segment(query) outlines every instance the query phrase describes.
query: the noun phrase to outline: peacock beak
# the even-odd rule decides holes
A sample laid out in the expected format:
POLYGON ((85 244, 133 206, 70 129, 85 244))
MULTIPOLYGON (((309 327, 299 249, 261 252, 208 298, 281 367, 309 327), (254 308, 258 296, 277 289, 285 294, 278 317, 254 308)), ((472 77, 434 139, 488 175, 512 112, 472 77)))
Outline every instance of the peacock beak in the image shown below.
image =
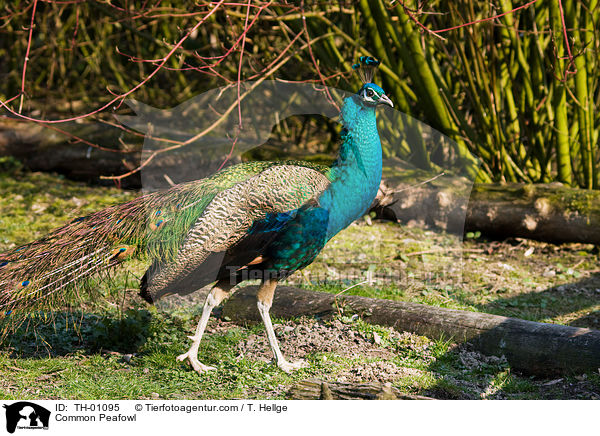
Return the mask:
POLYGON ((393 102, 387 97, 388 96, 384 94, 379 97, 378 102, 380 104, 384 104, 389 106, 393 108, 394 106, 393 102))

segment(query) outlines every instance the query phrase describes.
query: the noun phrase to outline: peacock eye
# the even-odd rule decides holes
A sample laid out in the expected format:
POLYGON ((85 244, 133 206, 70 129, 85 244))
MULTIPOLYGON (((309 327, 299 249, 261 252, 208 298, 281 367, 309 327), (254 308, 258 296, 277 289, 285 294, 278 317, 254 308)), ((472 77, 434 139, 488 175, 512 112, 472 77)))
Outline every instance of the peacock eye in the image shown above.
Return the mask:
POLYGON ((374 94, 373 90, 372 89, 368 89, 366 90, 366 94, 368 97, 372 97, 374 94))

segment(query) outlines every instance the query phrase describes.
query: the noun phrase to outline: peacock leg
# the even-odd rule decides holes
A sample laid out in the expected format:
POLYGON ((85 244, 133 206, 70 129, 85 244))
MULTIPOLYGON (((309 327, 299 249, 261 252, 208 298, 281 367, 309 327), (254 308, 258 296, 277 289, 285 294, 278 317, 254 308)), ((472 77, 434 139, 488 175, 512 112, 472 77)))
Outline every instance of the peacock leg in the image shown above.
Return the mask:
POLYGON ((275 289, 277 285, 277 280, 273 279, 266 279, 263 282, 257 294, 257 306, 266 330, 270 346, 273 353, 275 362, 280 369, 287 373, 291 372, 294 370, 308 366, 307 362, 299 361, 293 363, 286 361, 279 347, 274 331, 270 317, 269 312, 273 299, 275 289))
POLYGON ((194 336, 187 336, 192 340, 192 344, 190 348, 186 353, 179 355, 176 359, 179 361, 187 360, 194 370, 200 374, 217 368, 202 364, 198 359, 198 354, 199 346, 213 308, 217 306, 227 296, 233 285, 228 281, 223 281, 217 282, 208 295, 204 305, 202 314, 197 326, 194 336))

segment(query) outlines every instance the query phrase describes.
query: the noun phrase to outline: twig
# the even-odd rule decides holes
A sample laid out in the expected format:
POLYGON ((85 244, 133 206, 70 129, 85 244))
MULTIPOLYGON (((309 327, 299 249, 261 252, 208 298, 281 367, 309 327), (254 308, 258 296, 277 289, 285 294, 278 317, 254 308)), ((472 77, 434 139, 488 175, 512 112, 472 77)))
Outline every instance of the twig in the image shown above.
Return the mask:
POLYGON ((172 187, 176 185, 170 177, 165 173, 166 174, 163 174, 164 179, 166 180, 168 184, 172 187))
POLYGON ((358 286, 369 283, 371 281, 368 279, 361 282, 355 284, 341 291, 334 296, 334 303, 338 312, 338 315, 341 316, 341 311, 337 300, 338 296, 351 289, 358 286))
POLYGON ((456 248, 449 248, 439 247, 437 248, 428 250, 418 251, 419 252, 404 253, 405 257, 417 256, 425 254, 432 254, 440 252, 465 252, 482 253, 486 252, 482 249, 476 249, 460 248, 462 247, 456 248))
POLYGON ((34 0, 29 31, 28 42, 26 50, 25 57, 23 64, 22 78, 21 83, 21 91, 19 107, 18 111, 19 115, 21 113, 24 99, 25 89, 25 82, 27 66, 31 46, 32 36, 37 5, 37 0, 34 0))
POLYGON ((304 14, 304 1, 301 2, 302 20, 304 30, 307 40, 309 53, 311 57, 313 63, 325 90, 328 99, 335 107, 339 112, 340 108, 335 101, 331 95, 326 85, 325 80, 314 55, 312 48, 312 43, 315 41, 311 41, 306 21, 306 17, 304 14))
MULTIPOLYGON (((272 67, 265 75, 253 83, 247 91, 240 95, 239 100, 237 100, 228 107, 223 113, 220 118, 204 130, 187 140, 165 148, 153 151, 138 167, 126 173, 116 176, 100 176, 101 179, 120 180, 125 178, 138 172, 148 165, 157 155, 170 151, 175 150, 190 144, 209 133, 224 122, 228 115, 237 107, 238 103, 251 93, 252 91, 286 63, 295 55, 293 53, 272 67)), ((329 37, 330 33, 318 37, 318 39, 329 37)), ((308 46, 308 42, 298 49, 302 50, 308 46)))
POLYGON ((568 55, 569 65, 565 68, 564 75, 564 80, 566 81, 569 74, 574 74, 578 71, 575 67, 575 71, 570 71, 570 69, 574 64, 574 57, 573 57, 568 38, 567 30, 565 20, 564 11, 562 3, 562 0, 558 0, 561 21, 563 34, 568 55))
POLYGON ((202 25, 210 16, 216 12, 225 0, 220 0, 209 13, 208 13, 188 32, 179 40, 164 58, 163 57, 157 67, 145 78, 134 87, 125 93, 118 95, 106 104, 95 110, 85 114, 69 118, 52 120, 43 120, 23 115, 13 110, 4 102, 0 100, 0 105, 2 106, 9 112, 17 117, 31 121, 50 124, 61 123, 72 121, 88 117, 102 111, 118 101, 123 101, 127 97, 147 83, 150 79, 156 75, 170 58, 189 37, 192 33, 202 25))
POLYGON ((436 30, 432 31, 435 33, 441 33, 449 31, 479 23, 493 20, 502 17, 506 15, 511 14, 518 10, 529 7, 531 5, 537 2, 539 0, 532 0, 532 1, 508 11, 494 16, 472 21, 470 22, 448 28, 444 29, 436 30))
MULTIPOLYGON (((240 96, 241 84, 242 64, 245 46, 246 38, 248 30, 248 19, 250 14, 251 0, 248 0, 248 2, 245 20, 244 27, 244 31, 242 34, 243 37, 240 50, 240 55, 238 67, 237 84, 238 113, 238 126, 241 131, 242 128, 242 120, 241 105, 240 96)), ((233 151, 233 147, 231 151, 233 151)))
POLYGON ((420 186, 424 185, 431 182, 444 175, 445 175, 445 172, 443 172, 433 177, 422 182, 418 183, 414 185, 411 185, 405 188, 401 189, 395 192, 401 192, 420 186))
MULTIPOLYGON (((518 10, 525 8, 537 2, 539 0, 533 0, 525 4, 503 13, 489 17, 472 21, 448 28, 443 29, 435 30, 430 29, 421 23, 411 12, 409 8, 405 5, 403 1, 399 0, 399 3, 402 7, 410 19, 415 23, 423 30, 430 34, 443 40, 446 40, 438 34, 450 31, 480 23, 497 19, 506 15, 511 14, 518 10)), ((562 12, 562 5, 560 0, 559 0, 559 4, 562 12)), ((563 17, 563 27, 564 25, 564 15, 563 17)))

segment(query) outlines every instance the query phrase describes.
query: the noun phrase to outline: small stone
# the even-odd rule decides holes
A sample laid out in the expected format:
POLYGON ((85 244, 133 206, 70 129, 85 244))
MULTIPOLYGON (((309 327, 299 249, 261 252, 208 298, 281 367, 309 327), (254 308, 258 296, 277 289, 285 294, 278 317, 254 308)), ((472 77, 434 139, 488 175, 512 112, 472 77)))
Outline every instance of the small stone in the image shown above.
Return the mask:
POLYGON ((531 247, 525 251, 524 256, 524 257, 528 257, 530 256, 534 253, 535 249, 535 247, 531 247))
POLYGON ((40 214, 46 210, 47 209, 49 205, 47 204, 40 203, 36 203, 32 205, 31 209, 34 213, 39 214, 40 214))
POLYGON ((375 344, 380 345, 381 343, 381 338, 379 334, 375 332, 373 332, 373 339, 375 344))
POLYGON ((126 363, 131 363, 131 360, 133 356, 133 354, 125 354, 122 356, 122 360, 126 363))
POLYGON ((76 207, 80 207, 84 205, 86 203, 85 200, 76 197, 72 197, 71 200, 75 205, 76 207))
POLYGON ((159 399, 160 397, 160 395, 158 393, 154 392, 152 393, 151 394, 151 398, 154 399, 159 399))
POLYGON ((544 277, 547 278, 551 278, 556 276, 556 272, 553 270, 547 270, 542 273, 543 278, 544 277))

